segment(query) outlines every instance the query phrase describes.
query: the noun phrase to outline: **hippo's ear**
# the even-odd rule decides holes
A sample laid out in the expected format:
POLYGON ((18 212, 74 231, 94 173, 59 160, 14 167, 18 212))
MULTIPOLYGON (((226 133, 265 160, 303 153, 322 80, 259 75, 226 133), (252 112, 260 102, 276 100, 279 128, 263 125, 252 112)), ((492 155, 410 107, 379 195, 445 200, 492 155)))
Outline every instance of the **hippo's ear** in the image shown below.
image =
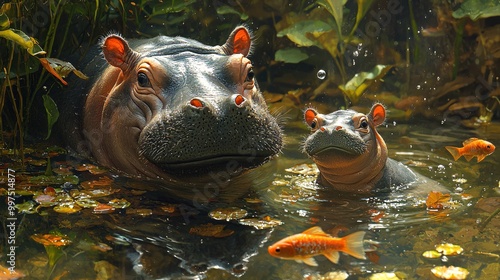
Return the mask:
POLYGON ((377 103, 372 106, 372 107, 369 114, 369 117, 374 125, 375 126, 377 126, 381 124, 385 121, 386 115, 386 111, 383 105, 379 103, 377 103))
POLYGON ((127 42, 123 38, 118 35, 108 35, 102 42, 102 48, 104 56, 108 63, 116 67, 121 68, 123 72, 129 67, 127 59, 133 56, 129 55, 134 52, 129 46, 127 42))
POLYGON ((246 57, 250 53, 251 47, 251 36, 249 30, 243 26, 239 26, 231 33, 228 39, 225 44, 221 47, 224 53, 228 55, 235 54, 242 54, 246 57))

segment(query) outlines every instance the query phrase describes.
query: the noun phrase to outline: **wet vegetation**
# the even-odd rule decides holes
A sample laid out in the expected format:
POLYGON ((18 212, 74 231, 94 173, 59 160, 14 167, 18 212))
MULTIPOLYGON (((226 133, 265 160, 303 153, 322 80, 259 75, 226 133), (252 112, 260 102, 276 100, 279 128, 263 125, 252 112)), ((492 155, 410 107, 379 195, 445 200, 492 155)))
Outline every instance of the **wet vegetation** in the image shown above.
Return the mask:
MULTIPOLYGON (((263 245, 272 231, 285 224, 297 232, 332 217, 328 225, 338 232, 344 231, 343 224, 354 225, 359 219, 376 228, 393 225, 404 233, 374 233, 368 237, 396 246, 390 249, 378 243, 368 257, 380 279, 404 279, 442 277, 447 273, 475 279, 494 279, 499 272, 498 156, 485 159, 495 164, 488 169, 446 159, 446 151, 440 152, 435 143, 455 145, 468 138, 497 133, 500 114, 500 2, 495 0, 440 1, 384 0, 196 1, 192 0, 24 1, 16 0, 2 6, 0 12, 0 124, 1 130, 0 197, 7 198, 8 169, 16 170, 16 212, 18 216, 17 238, 24 238, 23 249, 17 254, 19 269, 12 278, 27 276, 31 279, 54 279, 75 278, 119 279, 122 273, 134 275, 133 262, 125 257, 136 249, 160 254, 161 266, 152 255, 143 264, 148 275, 160 277, 173 270, 175 276, 200 273, 208 277, 229 279, 246 274, 248 264, 223 267, 218 273, 193 261, 185 263, 170 255, 178 252, 166 245, 156 252, 147 241, 138 249, 133 242, 164 231, 187 229, 190 235, 181 241, 188 243, 200 236, 213 239, 238 238, 241 232, 256 232, 263 245), (176 201, 165 201, 108 171, 53 145, 49 137, 60 110, 52 99, 73 79, 85 79, 85 73, 79 72, 79 61, 106 33, 117 32, 127 38, 149 38, 159 34, 192 38, 209 45, 221 44, 234 27, 241 23, 247 24, 258 41, 251 56, 260 86, 271 109, 289 120, 289 147, 270 187, 250 194, 234 205, 217 207, 203 218, 196 218, 199 212, 176 201), (411 222, 397 224, 399 211, 393 206, 371 204, 361 207, 362 216, 350 215, 352 221, 340 222, 321 190, 313 183, 318 169, 295 156, 305 131, 301 120, 304 107, 311 106, 325 113, 342 108, 367 108, 376 100, 388 107, 390 122, 401 124, 398 139, 388 139, 389 148, 398 151, 418 145, 416 161, 392 154, 424 174, 454 188, 452 195, 431 192, 404 213, 411 222), (437 124, 431 132, 413 131, 411 125, 422 121, 437 124), (137 240, 124 237, 131 228, 137 240), (417 226, 424 219, 430 226, 424 229, 417 226), (484 181, 479 180, 479 174, 492 174, 484 181), (186 217, 194 217, 195 223, 185 223, 186 217), (399 257, 408 258, 400 266, 399 257), (461 171, 451 170, 452 164, 461 171)), ((282 267, 272 266, 276 278, 344 279, 349 275, 369 278, 368 272, 351 263, 343 263, 344 270, 332 272, 331 266, 305 273, 298 264, 288 262, 282 267)), ((265 278, 256 266, 265 266, 270 257, 261 249, 252 272, 265 278)), ((2 240, 0 252, 9 252, 9 246, 2 240)), ((151 238, 153 244, 164 244, 165 240, 151 238)), ((7 233, 6 220, 2 217, 2 229, 7 233)), ((2 262, 0 266, 0 278, 5 269, 2 262)), ((2 205, 2 216, 8 216, 2 205)))

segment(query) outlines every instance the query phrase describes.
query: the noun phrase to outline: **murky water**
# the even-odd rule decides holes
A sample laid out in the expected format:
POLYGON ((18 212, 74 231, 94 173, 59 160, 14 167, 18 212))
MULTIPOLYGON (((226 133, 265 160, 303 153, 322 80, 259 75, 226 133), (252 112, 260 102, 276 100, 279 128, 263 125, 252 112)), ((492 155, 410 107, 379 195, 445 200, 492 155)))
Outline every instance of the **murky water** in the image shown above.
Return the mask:
MULTIPOLYGON (((170 197, 164 193, 141 188, 146 182, 131 181, 110 172, 92 175, 87 171, 71 171, 80 177, 80 185, 89 186, 88 182, 101 179, 102 186, 95 182, 89 189, 106 189, 110 192, 93 199, 103 203, 118 198, 131 202, 130 207, 110 213, 97 214, 86 208, 74 214, 57 213, 52 206, 37 209, 37 213, 17 215, 17 229, 16 267, 31 279, 55 278, 63 275, 63 279, 147 279, 151 278, 264 279, 313 279, 330 272, 345 273, 351 279, 364 279, 375 273, 394 272, 412 279, 427 279, 431 277, 431 268, 438 265, 459 266, 470 270, 469 279, 492 279, 498 275, 500 246, 500 217, 496 216, 485 224, 487 219, 498 206, 498 200, 487 202, 486 198, 498 197, 500 192, 498 166, 500 154, 495 153, 479 163, 462 160, 455 162, 444 148, 445 145, 461 146, 462 141, 471 137, 486 139, 494 143, 500 143, 500 126, 495 123, 484 129, 473 131, 426 123, 418 124, 394 124, 390 122, 378 130, 388 144, 390 156, 411 166, 413 170, 429 178, 428 186, 422 194, 409 198, 410 191, 375 197, 350 196, 333 192, 314 183, 315 176, 312 161, 300 152, 300 144, 309 132, 300 120, 286 123, 286 149, 278 158, 256 170, 261 178, 240 198, 228 203, 217 201, 204 202, 195 197, 182 201, 170 197), (319 267, 273 258, 267 252, 268 246, 287 236, 304 231, 313 226, 320 226, 327 232, 343 235, 360 230, 366 231, 366 236, 367 260, 359 260, 341 253, 339 264, 333 264, 322 256, 316 256, 319 267), (68 236, 73 242, 62 249, 63 254, 52 269, 47 264, 48 258, 43 246, 30 239, 31 234, 57 231, 68 236), (237 221, 220 221, 209 217, 208 213, 215 208, 229 206, 247 210, 247 219, 255 218, 261 221, 281 221, 281 224, 261 230, 237 221), (426 211, 425 199, 437 182, 451 192, 450 208, 438 211, 426 211), (424 251, 433 250, 435 245, 448 242, 459 245, 465 250, 462 255, 428 259, 421 256, 424 251), (298 174, 286 170, 301 164, 310 164, 298 174), (211 233, 204 225, 224 227, 222 231, 211 233)), ((52 165, 56 171, 59 166, 82 166, 63 155, 53 157, 52 165)), ((17 205, 32 200, 33 194, 23 193, 15 198, 17 205)), ((44 154, 34 150, 28 157, 44 159, 44 154)), ((34 175, 36 170, 44 169, 43 164, 39 168, 29 165, 28 175, 34 175)), ((30 187, 30 191, 42 191, 44 187, 30 187)), ((18 181, 22 181, 21 171, 17 171, 18 181)), ((52 184, 58 192, 62 184, 52 184)))

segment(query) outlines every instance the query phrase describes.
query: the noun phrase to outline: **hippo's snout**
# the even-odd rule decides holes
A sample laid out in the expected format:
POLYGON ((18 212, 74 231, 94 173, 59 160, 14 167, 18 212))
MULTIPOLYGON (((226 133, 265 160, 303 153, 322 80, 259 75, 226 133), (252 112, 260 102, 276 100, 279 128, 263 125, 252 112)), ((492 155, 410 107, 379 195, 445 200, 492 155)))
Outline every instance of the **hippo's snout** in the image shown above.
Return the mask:
POLYGON ((253 168, 265 162, 280 151, 282 146, 281 131, 274 118, 266 109, 251 99, 239 94, 234 94, 229 96, 212 98, 202 97, 194 97, 183 106, 175 111, 165 111, 153 119, 144 129, 139 138, 139 145, 142 156, 159 166, 174 172, 181 170, 185 173, 195 172, 206 169, 213 170, 216 165, 225 165, 228 161, 233 161, 243 168, 253 168))

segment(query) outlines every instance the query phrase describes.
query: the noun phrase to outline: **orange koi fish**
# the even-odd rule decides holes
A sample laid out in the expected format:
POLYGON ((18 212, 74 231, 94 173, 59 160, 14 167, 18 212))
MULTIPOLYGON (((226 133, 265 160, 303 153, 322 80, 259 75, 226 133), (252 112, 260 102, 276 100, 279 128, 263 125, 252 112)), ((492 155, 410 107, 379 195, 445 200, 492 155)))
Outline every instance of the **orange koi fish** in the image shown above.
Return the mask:
POLYGON ((360 231, 341 238, 337 238, 325 233, 320 227, 315 226, 299 234, 296 234, 285 238, 268 247, 268 251, 270 255, 278 258, 285 259, 294 260, 298 262, 303 262, 311 266, 318 266, 313 257, 317 255, 323 255, 334 263, 338 263, 339 257, 339 251, 343 252, 360 259, 366 259, 363 243, 365 232, 360 231))
POLYGON ((451 154, 454 158, 455 161, 459 159, 463 155, 467 161, 470 161, 473 157, 477 157, 477 162, 481 161, 487 156, 491 154, 495 151, 495 146, 491 143, 487 141, 476 138, 470 138, 470 139, 463 141, 463 148, 448 146, 445 147, 451 154))

